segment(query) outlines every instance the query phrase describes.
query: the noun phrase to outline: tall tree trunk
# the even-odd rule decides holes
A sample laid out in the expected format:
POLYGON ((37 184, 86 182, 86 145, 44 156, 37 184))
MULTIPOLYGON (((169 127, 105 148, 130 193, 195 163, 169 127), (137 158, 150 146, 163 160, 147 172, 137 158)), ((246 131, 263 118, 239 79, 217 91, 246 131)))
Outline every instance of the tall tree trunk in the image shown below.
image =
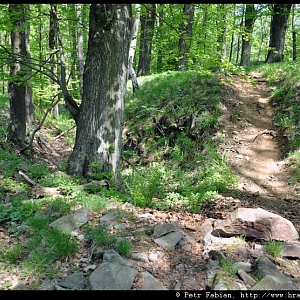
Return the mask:
MULTIPOLYGON (((35 113, 33 98, 33 93, 31 85, 32 69, 30 68, 26 68, 27 78, 29 78, 30 79, 26 80, 25 86, 26 86, 25 94, 26 120, 27 128, 30 128, 31 130, 36 126, 35 113)), ((30 42, 29 44, 30 29, 30 25, 28 21, 24 29, 25 42, 25 59, 27 64, 30 65, 31 63, 30 42)), ((25 7, 25 17, 28 13, 29 8, 27 4, 25 7)))
POLYGON ((194 5, 192 4, 184 4, 183 11, 184 15, 184 19, 182 23, 181 24, 181 33, 179 41, 179 52, 180 58, 177 65, 177 70, 180 71, 184 71, 188 70, 188 57, 192 35, 192 24, 194 16, 194 5))
POLYGON ((74 148, 69 160, 69 164, 68 173, 88 176, 96 173, 111 172, 117 183, 120 184, 120 165, 122 140, 122 130, 124 103, 128 73, 128 60, 130 40, 130 35, 132 26, 131 13, 131 4, 91 4, 90 9, 89 38, 87 55, 85 63, 83 97, 79 112, 78 119, 75 143, 74 148))
POLYGON ((273 9, 272 18, 270 26, 270 34, 269 49, 266 60, 266 63, 280 62, 284 60, 284 54, 285 38, 286 32, 288 25, 288 21, 291 9, 292 4, 274 4, 273 9))
POLYGON ((141 25, 140 47, 139 58, 138 70, 137 72, 138 76, 147 76, 150 71, 151 56, 152 44, 152 40, 154 33, 154 29, 156 13, 156 4, 148 4, 143 6, 145 9, 145 11, 141 13, 140 19, 141 25))
POLYGON ((136 4, 135 11, 135 16, 133 20, 133 24, 131 32, 131 40, 129 52, 129 78, 131 79, 132 83, 133 92, 135 92, 136 89, 139 89, 138 80, 137 82, 136 74, 134 70, 133 66, 135 51, 137 40, 138 29, 139 23, 139 4, 136 4))
POLYGON ((266 40, 267 31, 266 26, 266 22, 261 16, 260 21, 261 19, 260 24, 260 28, 261 38, 259 46, 258 54, 257 59, 257 61, 260 61, 260 57, 261 57, 264 45, 264 44, 266 40))
POLYGON ((27 53, 25 40, 26 39, 24 26, 26 26, 26 4, 9 4, 9 8, 10 18, 12 21, 11 42, 12 51, 14 56, 14 62, 10 70, 10 74, 13 81, 11 80, 8 85, 10 100, 10 122, 8 132, 9 139, 21 147, 25 145, 26 125, 26 101, 25 103, 26 87, 24 81, 26 74, 24 67, 20 64, 19 60, 25 58, 27 53))
MULTIPOLYGON (((9 73, 10 69, 8 65, 2 64, 2 71, 1 75, 2 79, 2 95, 7 95, 7 83, 6 74, 9 73)), ((1 41, 2 44, 9 47, 10 43, 10 33, 9 31, 5 31, 3 41, 1 41)))
MULTIPOLYGON (((56 47, 56 43, 57 35, 56 31, 55 18, 57 18, 56 14, 57 12, 57 8, 54 4, 52 10, 50 7, 50 12, 49 33, 49 48, 51 53, 52 53, 50 61, 51 63, 51 71, 53 74, 57 74, 57 63, 56 54, 54 54, 54 51, 56 47)), ((58 117, 59 113, 59 109, 58 102, 52 109, 52 114, 56 117, 58 117)), ((55 95, 57 92, 57 87, 56 82, 50 79, 50 82, 52 85, 54 93, 55 95)))
POLYGON ((78 20, 77 33, 77 41, 78 61, 79 80, 80 92, 80 97, 82 100, 83 92, 83 84, 84 64, 84 60, 83 41, 83 35, 82 28, 83 30, 82 19, 82 15, 81 4, 76 4, 76 12, 78 20))
POLYGON ((245 17, 245 22, 243 35, 242 44, 241 62, 240 65, 246 67, 250 66, 251 51, 252 41, 252 34, 254 25, 256 18, 257 12, 255 8, 255 4, 246 4, 245 17))
MULTIPOLYGON (((163 22, 162 21, 164 17, 163 4, 157 4, 158 17, 157 18, 157 38, 159 41, 161 37, 162 27, 163 22)), ((163 69, 163 58, 161 46, 157 51, 157 72, 160 73, 163 69)))
MULTIPOLYGON (((233 49, 234 45, 235 32, 233 31, 231 35, 230 49, 229 58, 229 62, 232 62, 233 49)), ((235 28, 236 22, 236 4, 234 7, 234 19, 233 24, 235 28)))
POLYGON ((242 37, 241 33, 242 33, 244 19, 245 9, 246 4, 244 4, 243 7, 242 16, 240 24, 240 34, 238 35, 238 39, 236 55, 236 63, 237 65, 240 60, 240 46, 242 37))
MULTIPOLYGON (((39 61, 41 62, 39 65, 39 74, 40 90, 43 90, 44 88, 42 77, 44 76, 42 75, 43 69, 42 63, 43 59, 43 38, 44 26, 44 22, 41 17, 39 20, 39 26, 38 34, 39 38, 38 39, 39 57, 39 61)), ((43 97, 39 96, 39 105, 41 109, 42 107, 42 98, 43 97)), ((41 15, 42 15, 41 8, 40 4, 38 7, 38 14, 41 15)))
POLYGON ((226 21, 227 17, 226 6, 225 4, 220 4, 219 11, 221 20, 217 22, 217 26, 220 30, 220 32, 218 36, 218 41, 219 47, 218 45, 218 50, 220 54, 220 60, 221 62, 225 60, 226 58, 226 45, 227 43, 226 38, 227 26, 226 21))
POLYGON ((296 4, 293 4, 292 9, 292 41, 293 49, 293 53, 292 58, 293 56, 293 60, 294 62, 297 58, 297 34, 295 24, 295 8, 296 4))
MULTIPOLYGON (((70 60, 69 69, 67 83, 70 84, 71 88, 73 91, 77 91, 78 86, 77 82, 78 78, 77 73, 78 57, 78 53, 77 32, 77 24, 73 22, 74 21, 70 19, 69 21, 68 19, 68 24, 70 40, 70 47, 71 51, 70 56, 69 62, 70 60)), ((76 10, 75 4, 68 4, 68 9, 71 13, 74 19, 76 20, 77 13, 76 10)), ((79 91, 78 97, 80 97, 80 93, 79 91)))
POLYGON ((56 13, 54 9, 54 5, 50 3, 50 7, 53 12, 55 27, 59 49, 60 57, 60 78, 57 78, 57 82, 59 85, 62 91, 65 103, 67 108, 71 114, 77 124, 79 109, 78 104, 74 100, 72 96, 71 96, 67 87, 66 70, 65 58, 62 39, 59 28, 59 24, 58 19, 56 13))

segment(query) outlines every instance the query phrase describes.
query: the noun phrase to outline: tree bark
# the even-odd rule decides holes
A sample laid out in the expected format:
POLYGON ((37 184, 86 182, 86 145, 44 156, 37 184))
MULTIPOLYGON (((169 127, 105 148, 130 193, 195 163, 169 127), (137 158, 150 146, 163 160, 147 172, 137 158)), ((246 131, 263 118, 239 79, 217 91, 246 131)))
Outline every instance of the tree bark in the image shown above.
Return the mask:
MULTIPOLYGON (((157 9, 158 13, 157 20, 157 39, 160 40, 162 33, 163 23, 162 21, 164 17, 164 11, 163 4, 157 4, 157 9)), ((160 48, 158 48, 157 53, 157 71, 158 73, 162 72, 163 68, 163 60, 162 49, 160 48)))
POLYGON ((192 24, 194 16, 194 5, 192 4, 184 4, 183 13, 184 11, 184 19, 182 23, 181 24, 181 33, 179 41, 179 52, 180 58, 177 65, 177 70, 180 71, 184 71, 188 70, 188 55, 190 50, 190 46, 192 35, 192 24))
POLYGON ((120 171, 122 139, 122 129, 124 106, 124 102, 128 73, 128 56, 129 52, 130 36, 132 25, 130 4, 91 4, 90 9, 89 35, 88 48, 84 72, 83 85, 83 97, 79 112, 78 119, 75 143, 74 148, 69 160, 68 173, 86 176, 97 173, 112 173, 113 177, 120 184, 120 171))
POLYGON ((273 4, 273 13, 271 22, 270 27, 270 34, 269 49, 266 60, 266 63, 281 62, 284 60, 284 52, 285 38, 286 32, 288 25, 288 21, 291 9, 292 4, 273 4))
MULTIPOLYGON (((50 52, 52 52, 51 59, 50 58, 51 66, 51 72, 53 72, 53 74, 57 74, 57 63, 56 54, 53 53, 56 47, 56 42, 57 38, 55 20, 57 18, 56 14, 57 10, 57 8, 54 4, 52 9, 51 7, 50 9, 50 13, 49 32, 49 44, 50 52)), ((58 117, 59 115, 59 109, 58 102, 52 109, 52 113, 54 117, 58 117)), ((56 94, 57 92, 57 87, 56 82, 50 79, 50 83, 52 84, 54 93, 56 94)))
POLYGON ((226 41, 227 26, 226 22, 227 16, 227 11, 226 4, 220 4, 219 9, 220 16, 221 20, 220 21, 219 20, 217 25, 220 30, 220 32, 218 35, 218 50, 220 54, 220 61, 223 62, 226 58, 226 49, 227 39, 226 41))
POLYGON ((16 59, 10 69, 11 79, 8 86, 10 101, 10 122, 8 130, 8 136, 11 141, 22 147, 25 143, 26 127, 26 104, 25 99, 26 91, 26 87, 24 83, 24 78, 26 74, 24 67, 19 62, 19 57, 21 56, 26 57, 25 29, 24 29, 26 22, 26 4, 9 4, 9 11, 12 22, 13 29, 11 32, 11 42, 12 52, 16 59))
POLYGON ((137 40, 138 29, 139 23, 139 4, 136 4, 136 15, 134 19, 133 18, 133 23, 131 33, 131 40, 129 52, 129 78, 131 79, 132 83, 133 92, 135 92, 135 90, 139 89, 138 80, 137 82, 136 74, 134 70, 133 64, 134 60, 135 51, 137 40))
POLYGON ((244 31, 243 33, 242 46, 241 61, 240 65, 246 67, 250 66, 251 51, 252 43, 252 34, 254 25, 256 18, 257 13, 255 8, 255 4, 246 4, 245 17, 244 31))
MULTIPOLYGON (((26 120, 27 129, 29 127, 32 131, 35 126, 36 126, 35 113, 33 98, 33 93, 31 85, 32 69, 27 67, 26 70, 28 80, 26 80, 25 100, 26 120)), ((31 63, 31 56, 29 39, 30 33, 30 25, 27 21, 27 24, 24 29, 25 33, 25 59, 27 64, 30 65, 31 63)), ((25 6, 25 13, 27 16, 28 12, 28 6, 25 6)))
POLYGON ((82 100, 83 94, 83 84, 84 64, 84 60, 83 41, 83 34, 82 29, 83 31, 82 20, 82 15, 81 4, 76 4, 76 12, 78 20, 77 33, 77 37, 78 57, 78 65, 79 77, 80 95, 82 100))
POLYGON ((154 29, 156 14, 156 4, 151 4, 142 6, 145 7, 145 11, 141 15, 140 19, 141 25, 140 48, 139 57, 139 61, 137 73, 138 76, 145 76, 149 74, 150 70, 151 57, 152 45, 152 40, 154 33, 154 29))
POLYGON ((297 4, 293 4, 292 9, 292 41, 293 55, 292 53, 293 60, 294 62, 297 58, 297 32, 295 24, 295 18, 296 20, 295 13, 295 5, 297 4))

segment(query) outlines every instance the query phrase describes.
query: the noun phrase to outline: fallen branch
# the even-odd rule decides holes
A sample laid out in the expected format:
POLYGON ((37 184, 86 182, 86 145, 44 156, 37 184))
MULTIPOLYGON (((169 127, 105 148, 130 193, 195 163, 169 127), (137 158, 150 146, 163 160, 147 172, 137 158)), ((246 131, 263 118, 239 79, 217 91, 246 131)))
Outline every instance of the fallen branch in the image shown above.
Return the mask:
MULTIPOLYGON (((56 197, 61 196, 66 193, 63 188, 49 187, 44 187, 37 184, 36 184, 34 188, 32 189, 31 194, 31 195, 37 197, 35 198, 40 198, 45 196, 45 195, 53 197, 56 197)), ((93 186, 93 185, 107 187, 109 186, 109 182, 106 180, 103 180, 99 181, 93 181, 86 184, 74 186, 71 188, 76 189, 80 189, 85 190, 93 186)))
POLYGON ((60 155, 54 150, 52 146, 48 143, 40 136, 37 139, 39 144, 41 144, 45 146, 53 155, 59 157, 60 155))
POLYGON ((18 172, 25 181, 32 186, 35 186, 36 185, 34 181, 33 181, 24 173, 20 170, 18 171, 20 172, 18 172))
POLYGON ((77 124, 74 125, 68 129, 64 131, 55 137, 53 138, 58 139, 59 138, 66 133, 70 131, 77 126, 75 125, 77 124))

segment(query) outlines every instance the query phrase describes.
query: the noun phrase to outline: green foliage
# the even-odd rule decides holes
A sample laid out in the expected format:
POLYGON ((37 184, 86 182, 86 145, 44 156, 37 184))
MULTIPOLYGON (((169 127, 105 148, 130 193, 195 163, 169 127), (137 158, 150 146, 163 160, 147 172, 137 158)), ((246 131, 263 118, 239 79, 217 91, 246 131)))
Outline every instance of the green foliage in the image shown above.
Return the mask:
POLYGON ((266 245, 268 252, 271 256, 275 258, 280 257, 282 252, 281 243, 279 241, 273 240, 268 240, 267 242, 266 240, 266 245))
POLYGON ((28 218, 32 217, 37 210, 38 208, 38 204, 30 202, 28 202, 22 203, 22 202, 18 200, 14 200, 7 206, 1 203, 0 206, 0 223, 1 223, 7 228, 8 228, 12 235, 17 235, 26 229, 24 227, 22 222, 28 218))
POLYGON ((133 248, 133 244, 127 239, 122 239, 116 242, 116 248, 118 252, 126 257, 130 257, 133 248))
POLYGON ((77 240, 72 237, 64 232, 58 229, 51 228, 44 222, 39 218, 35 221, 28 222, 28 226, 33 225, 30 229, 31 236, 26 242, 24 246, 30 254, 26 259, 26 260, 34 265, 43 266, 47 266, 52 263, 56 259, 65 259, 74 254, 77 250, 77 240))
POLYGON ((56 171, 56 172, 49 173, 49 172, 43 177, 39 180, 39 182, 42 186, 49 187, 71 187, 79 183, 79 179, 75 177, 71 177, 64 172, 60 171, 56 171))
POLYGON ((19 167, 21 163, 23 160, 20 156, 15 153, 11 153, 4 150, 0 147, 0 160, 1 174, 6 177, 12 177, 19 167))
POLYGON ((29 169, 30 174, 30 178, 36 180, 41 178, 47 175, 50 171, 47 164, 46 163, 42 163, 38 164, 38 163, 36 164, 30 164, 29 169))
POLYGON ((9 264, 16 264, 16 263, 21 256, 22 249, 21 245, 18 244, 13 246, 9 249, 5 250, 1 249, 0 252, 0 261, 2 261, 9 264))
POLYGON ((131 175, 124 177, 124 181, 130 194, 132 195, 134 204, 139 206, 146 207, 153 207, 153 199, 155 195, 158 191, 161 180, 161 173, 159 169, 153 168, 140 168, 138 169, 134 169, 131 175))
POLYGON ((220 258, 219 263, 220 266, 222 271, 228 276, 230 277, 234 277, 236 274, 238 270, 238 268, 234 262, 230 257, 226 257, 228 258, 220 258))
MULTIPOLYGON (((111 172, 104 171, 106 172, 104 172, 101 164, 96 162, 91 162, 89 166, 91 170, 89 177, 92 179, 98 180, 107 179, 112 179, 113 177, 113 173, 111 172)), ((112 151, 113 147, 108 148, 112 151)))
POLYGON ((109 230, 109 226, 106 224, 101 224, 95 227, 88 226, 85 228, 87 235, 89 241, 95 245, 102 246, 106 248, 114 247, 120 254, 126 257, 130 257, 131 251, 132 253, 133 246, 132 242, 125 238, 118 238, 116 234, 110 234, 109 230))
POLYGON ((162 209, 183 207, 194 212, 198 211, 200 203, 215 197, 220 192, 225 191, 227 187, 235 184, 236 180, 227 163, 226 155, 218 154, 218 146, 209 137, 217 124, 219 115, 219 103, 221 96, 219 85, 212 76, 204 76, 196 72, 168 72, 153 76, 146 76, 140 84, 140 89, 135 96, 130 94, 126 99, 128 103, 125 111, 125 119, 130 135, 138 141, 140 136, 147 140, 142 157, 144 165, 138 165, 140 154, 133 149, 126 151, 127 158, 136 163, 123 172, 123 179, 129 194, 133 197, 130 201, 136 205, 156 207, 162 209))
POLYGON ((108 246, 112 244, 116 241, 115 237, 109 233, 109 229, 107 225, 108 224, 100 224, 100 225, 94 228, 87 227, 86 229, 88 238, 89 239, 93 242, 97 244, 97 245, 108 246))
POLYGON ((300 146, 299 144, 298 150, 296 150, 291 153, 290 154, 287 159, 287 162, 288 164, 291 168, 293 176, 292 181, 294 183, 299 183, 300 181, 300 152, 299 150, 300 146))

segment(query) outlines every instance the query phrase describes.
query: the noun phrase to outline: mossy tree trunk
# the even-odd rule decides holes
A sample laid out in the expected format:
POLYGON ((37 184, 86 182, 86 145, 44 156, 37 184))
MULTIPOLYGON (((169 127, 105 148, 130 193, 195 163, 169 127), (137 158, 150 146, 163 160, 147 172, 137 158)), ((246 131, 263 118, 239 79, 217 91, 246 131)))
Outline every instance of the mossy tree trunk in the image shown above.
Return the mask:
POLYGON ((97 173, 111 172, 115 180, 119 181, 120 177, 122 138, 122 129, 124 106, 124 102, 128 73, 128 59, 130 40, 130 36, 132 25, 130 4, 91 4, 90 9, 89 37, 87 54, 84 71, 83 84, 83 96, 77 121, 77 128, 74 148, 69 160, 69 166, 68 173, 86 176, 97 173))

